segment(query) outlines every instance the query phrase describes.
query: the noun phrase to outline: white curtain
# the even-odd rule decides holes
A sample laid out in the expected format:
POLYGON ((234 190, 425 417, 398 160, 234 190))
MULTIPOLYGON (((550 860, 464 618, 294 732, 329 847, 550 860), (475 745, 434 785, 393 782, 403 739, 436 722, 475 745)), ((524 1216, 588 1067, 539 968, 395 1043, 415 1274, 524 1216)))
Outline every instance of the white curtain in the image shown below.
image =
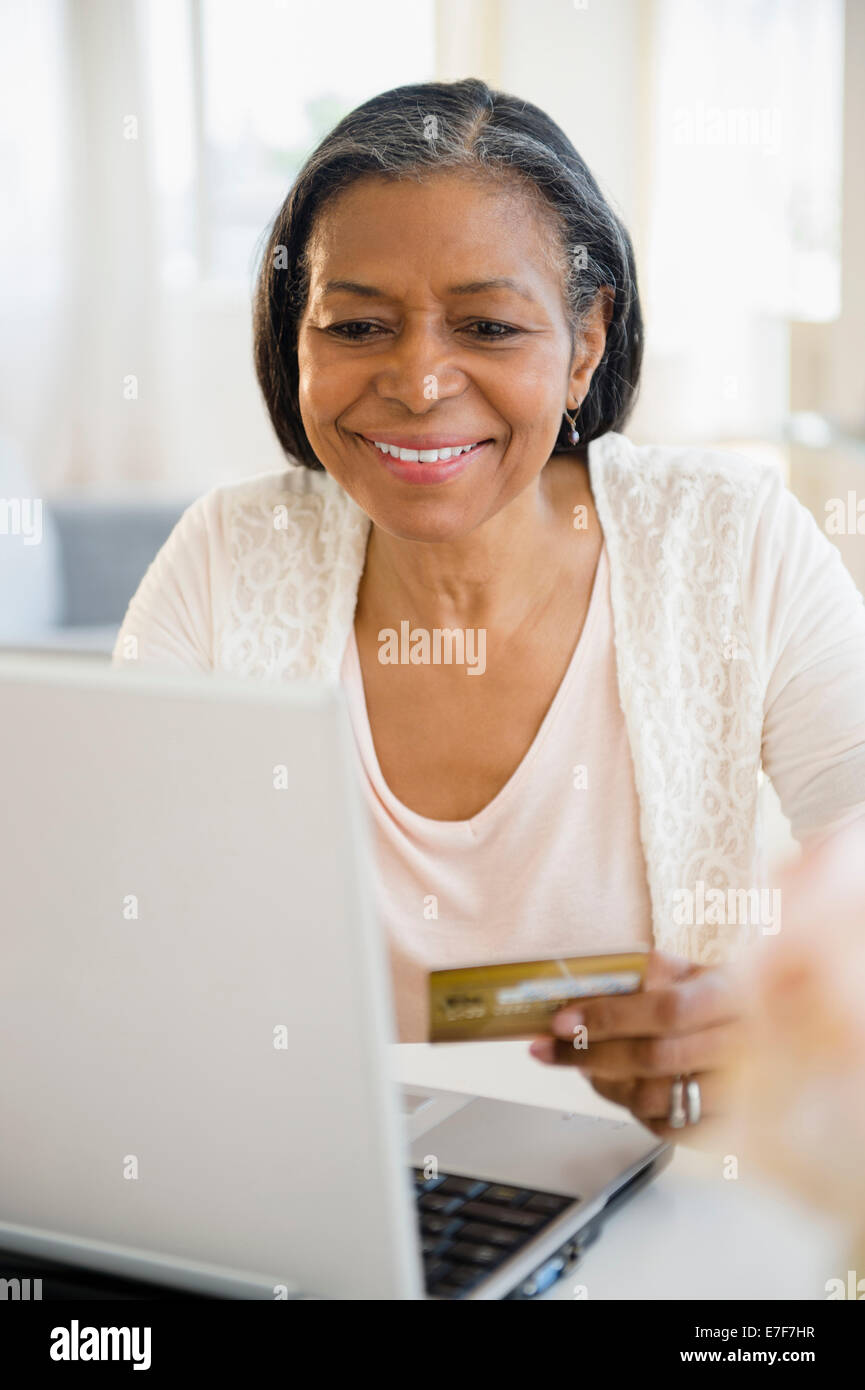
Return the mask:
POLYGON ((152 476, 159 412, 155 398, 154 343, 160 306, 146 140, 149 118, 144 102, 137 5, 120 0, 51 0, 35 5, 24 0, 8 0, 0 19, 7 160, 0 176, 12 213, 3 257, 4 293, 11 310, 0 337, 3 362, 2 430, 42 491, 85 482, 152 476))

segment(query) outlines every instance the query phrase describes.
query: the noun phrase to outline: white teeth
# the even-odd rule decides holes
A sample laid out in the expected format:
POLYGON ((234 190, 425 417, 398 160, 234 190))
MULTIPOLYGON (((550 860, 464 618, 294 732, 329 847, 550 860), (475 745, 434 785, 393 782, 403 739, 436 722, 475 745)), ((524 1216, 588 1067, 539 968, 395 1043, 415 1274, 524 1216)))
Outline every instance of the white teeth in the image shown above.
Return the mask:
POLYGON ((447 461, 474 448, 477 444, 455 447, 447 447, 435 450, 419 450, 405 449, 377 441, 373 441, 376 447, 383 453, 407 462, 433 463, 439 461, 447 461))

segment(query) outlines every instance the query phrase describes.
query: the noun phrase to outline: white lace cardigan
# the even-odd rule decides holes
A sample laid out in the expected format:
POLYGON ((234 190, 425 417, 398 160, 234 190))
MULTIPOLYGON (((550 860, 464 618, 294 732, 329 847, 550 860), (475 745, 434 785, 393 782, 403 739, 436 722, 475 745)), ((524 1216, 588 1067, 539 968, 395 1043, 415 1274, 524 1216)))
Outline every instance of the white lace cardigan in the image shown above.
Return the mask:
MULTIPOLYGON (((728 957, 748 935, 740 926, 677 925, 673 909, 681 889, 753 889, 765 881, 761 850, 758 776, 763 758, 798 836, 865 813, 865 607, 836 551, 773 469, 726 452, 636 445, 612 432, 593 442, 588 450, 591 485, 608 552, 620 698, 631 746, 657 947, 706 963, 728 957)), ((115 649, 114 662, 193 666, 257 678, 338 680, 365 558, 370 521, 327 473, 294 466, 213 490, 189 508, 148 572, 127 612, 115 649)))

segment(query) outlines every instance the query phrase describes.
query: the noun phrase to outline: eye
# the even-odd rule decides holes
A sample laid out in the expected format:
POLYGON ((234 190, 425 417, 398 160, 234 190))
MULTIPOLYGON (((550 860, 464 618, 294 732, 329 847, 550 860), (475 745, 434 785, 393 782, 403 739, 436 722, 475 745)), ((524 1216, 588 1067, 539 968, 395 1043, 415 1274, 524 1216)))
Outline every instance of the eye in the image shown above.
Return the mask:
POLYGON ((496 321, 484 320, 479 320, 468 326, 468 329, 487 330, 483 332, 479 331, 473 335, 488 341, 500 340, 519 334, 521 330, 510 325, 496 321))
POLYGON ((342 324, 330 325, 326 331, 347 341, 357 342, 367 340, 370 336, 370 330, 380 329, 380 326, 370 321, 350 321, 342 324))

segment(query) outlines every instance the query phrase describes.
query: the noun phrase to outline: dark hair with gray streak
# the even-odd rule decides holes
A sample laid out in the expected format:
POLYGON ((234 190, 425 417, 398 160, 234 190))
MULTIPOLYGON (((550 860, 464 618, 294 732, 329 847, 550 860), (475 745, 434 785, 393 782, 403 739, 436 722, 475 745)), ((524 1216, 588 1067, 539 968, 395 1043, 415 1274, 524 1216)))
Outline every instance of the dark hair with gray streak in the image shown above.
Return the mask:
MULTIPOLYGON (((422 179, 433 171, 458 170, 503 181, 519 179, 551 216, 561 254, 564 300, 575 344, 582 320, 603 285, 615 292, 604 352, 578 416, 581 445, 624 424, 636 399, 642 355, 643 329, 632 244, 626 228, 607 203, 591 173, 563 131, 537 106, 491 88, 477 78, 403 86, 374 97, 346 115, 308 158, 274 220, 259 266, 254 305, 254 355, 257 375, 275 431, 285 451, 307 467, 321 468, 303 428, 298 399, 297 333, 310 285, 306 254, 315 219, 327 201, 363 176, 422 179)), ((571 450, 564 418, 555 450, 571 450)))

